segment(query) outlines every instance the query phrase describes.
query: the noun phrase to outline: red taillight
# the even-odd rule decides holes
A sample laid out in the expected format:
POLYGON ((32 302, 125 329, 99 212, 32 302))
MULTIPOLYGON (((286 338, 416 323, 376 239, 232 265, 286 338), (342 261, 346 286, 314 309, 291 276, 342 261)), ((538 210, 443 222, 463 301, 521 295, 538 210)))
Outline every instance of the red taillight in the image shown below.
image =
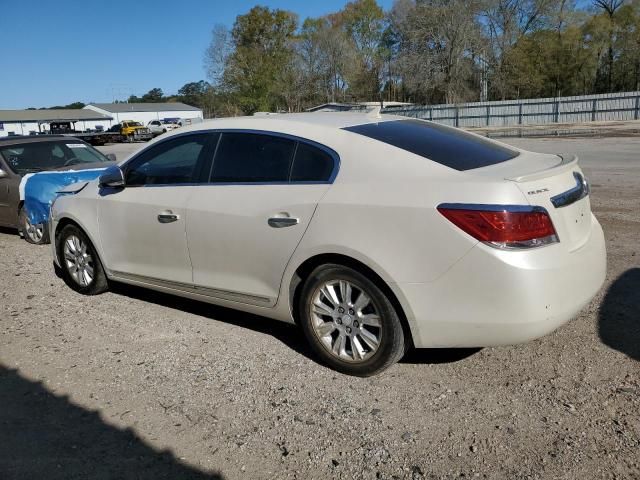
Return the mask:
POLYGON ((467 206, 442 205, 437 208, 441 214, 458 227, 476 239, 496 247, 505 248, 529 248, 553 243, 558 241, 554 226, 546 210, 539 208, 517 207, 505 206, 475 207, 467 206))

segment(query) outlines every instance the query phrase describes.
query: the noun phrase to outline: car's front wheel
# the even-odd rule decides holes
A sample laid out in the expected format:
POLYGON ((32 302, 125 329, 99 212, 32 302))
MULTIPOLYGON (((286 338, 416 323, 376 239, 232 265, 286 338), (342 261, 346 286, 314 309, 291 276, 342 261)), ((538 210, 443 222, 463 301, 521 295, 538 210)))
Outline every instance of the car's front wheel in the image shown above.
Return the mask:
POLYGON ((94 247, 84 232, 75 225, 66 225, 56 238, 56 251, 61 267, 61 275, 66 284, 75 291, 87 295, 94 295, 102 293, 108 290, 108 282, 102 265, 94 247))
POLYGON ((29 243, 39 245, 49 244, 49 235, 46 223, 32 224, 27 213, 23 207, 19 213, 19 224, 20 232, 25 240, 29 243))
POLYGON ((371 376, 384 370, 402 358, 405 351, 405 342, 403 329, 397 312, 387 295, 373 282, 359 272, 344 266, 331 264, 318 267, 310 275, 304 284, 299 303, 299 316, 302 328, 313 349, 324 362, 333 368, 344 373, 360 376, 371 376))

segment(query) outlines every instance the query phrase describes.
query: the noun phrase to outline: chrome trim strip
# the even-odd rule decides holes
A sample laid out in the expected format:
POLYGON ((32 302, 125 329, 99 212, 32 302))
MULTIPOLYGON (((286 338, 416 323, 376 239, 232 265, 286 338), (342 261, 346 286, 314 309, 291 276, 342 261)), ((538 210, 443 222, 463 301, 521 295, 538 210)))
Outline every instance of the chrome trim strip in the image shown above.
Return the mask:
POLYGON ((161 279, 111 270, 110 274, 117 279, 128 280, 155 285, 155 286, 169 288, 219 299, 239 302, 263 306, 267 305, 271 306, 275 303, 274 299, 237 292, 211 288, 192 284, 161 279))
POLYGON ((576 180, 576 186, 560 194, 553 196, 550 200, 555 208, 561 208, 572 204, 588 196, 590 191, 589 185, 585 177, 578 172, 573 172, 574 179, 576 180))

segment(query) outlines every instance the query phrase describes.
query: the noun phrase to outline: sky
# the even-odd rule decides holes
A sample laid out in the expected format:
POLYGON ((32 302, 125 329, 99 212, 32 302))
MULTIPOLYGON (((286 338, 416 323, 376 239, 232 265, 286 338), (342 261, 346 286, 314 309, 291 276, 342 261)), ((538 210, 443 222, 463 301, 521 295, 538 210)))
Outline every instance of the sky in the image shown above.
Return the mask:
MULTIPOLYGON (((245 13, 257 4, 294 11, 301 19, 319 16, 339 10, 346 4, 346 0, 226 0, 188 0, 82 1, 74 0, 48 1, 0 0, 0 36, 3 46, 0 58, 0 109, 18 109, 68 104, 72 102, 110 102, 116 99, 124 100, 132 94, 139 96, 158 86, 167 94, 173 94, 186 83, 207 78, 203 63, 204 52, 210 41, 212 28, 219 23, 231 26, 237 15, 245 13)), ((393 0, 377 0, 385 10, 392 6, 393 0)))

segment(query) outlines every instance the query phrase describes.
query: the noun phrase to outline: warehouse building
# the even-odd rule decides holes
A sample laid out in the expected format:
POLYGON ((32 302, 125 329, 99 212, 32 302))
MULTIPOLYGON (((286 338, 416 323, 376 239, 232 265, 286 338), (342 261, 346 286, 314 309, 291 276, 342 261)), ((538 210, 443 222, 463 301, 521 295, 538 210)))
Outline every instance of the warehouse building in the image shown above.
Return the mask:
POLYGON ((177 102, 175 103, 91 103, 84 107, 84 110, 88 110, 114 118, 114 123, 119 123, 126 120, 136 121, 146 125, 153 120, 178 119, 185 120, 181 123, 201 122, 203 118, 203 113, 201 109, 177 102))
POLYGON ((69 123, 72 129, 78 131, 84 131, 96 129, 98 126, 102 126, 106 131, 112 123, 113 119, 111 115, 90 110, 80 109, 59 109, 57 110, 0 110, 0 137, 12 135, 33 135, 51 132, 53 123, 54 129, 56 124, 62 124, 69 123))

